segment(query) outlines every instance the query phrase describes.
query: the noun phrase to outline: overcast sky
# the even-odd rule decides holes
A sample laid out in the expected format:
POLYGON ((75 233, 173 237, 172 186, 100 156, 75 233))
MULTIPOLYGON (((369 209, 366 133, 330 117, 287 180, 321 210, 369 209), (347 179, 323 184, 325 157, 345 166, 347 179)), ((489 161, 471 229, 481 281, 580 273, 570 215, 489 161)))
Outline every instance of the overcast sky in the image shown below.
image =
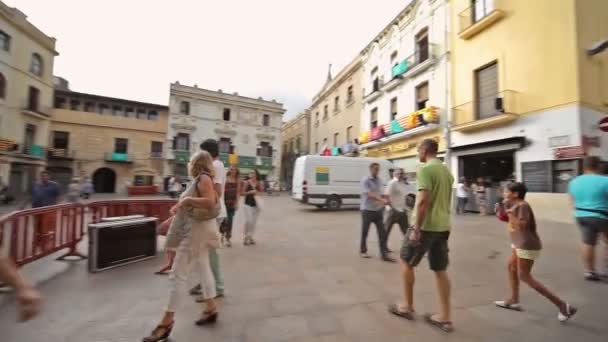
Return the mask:
POLYGON ((334 75, 356 55, 410 0, 355 1, 351 0, 216 0, 2 0, 10 6, 19 8, 35 26, 58 40, 57 49, 60 54, 55 60, 54 74, 69 79, 71 90, 161 104, 168 104, 170 82, 178 81, 183 84, 214 90, 221 89, 226 92, 238 92, 243 95, 277 100, 284 103, 288 111, 286 118, 307 107, 310 100, 325 82, 329 62, 333 64, 334 75))

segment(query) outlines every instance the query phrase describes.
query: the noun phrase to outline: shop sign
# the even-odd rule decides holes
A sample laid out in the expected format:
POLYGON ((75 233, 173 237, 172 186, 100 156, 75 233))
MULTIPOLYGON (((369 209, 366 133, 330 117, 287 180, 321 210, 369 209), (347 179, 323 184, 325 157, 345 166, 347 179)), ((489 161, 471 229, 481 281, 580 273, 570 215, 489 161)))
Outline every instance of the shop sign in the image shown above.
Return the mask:
POLYGON ((604 132, 608 132, 608 117, 605 117, 599 121, 598 124, 598 128, 604 132))
POLYGON ((554 151, 554 155, 556 159, 568 159, 581 158, 585 155, 583 146, 569 146, 571 147, 566 147, 556 148, 554 151))
MULTIPOLYGON (((368 156, 373 157, 389 156, 392 154, 401 153, 417 147, 421 140, 422 139, 418 139, 410 141, 404 141, 392 143, 388 145, 377 148, 368 149, 368 156)), ((439 135, 431 138, 432 139, 439 143, 440 139, 439 135)))
POLYGON ((552 147, 556 147, 567 146, 571 144, 570 141, 570 135, 564 135, 562 136, 558 136, 550 137, 549 140, 549 146, 552 147))

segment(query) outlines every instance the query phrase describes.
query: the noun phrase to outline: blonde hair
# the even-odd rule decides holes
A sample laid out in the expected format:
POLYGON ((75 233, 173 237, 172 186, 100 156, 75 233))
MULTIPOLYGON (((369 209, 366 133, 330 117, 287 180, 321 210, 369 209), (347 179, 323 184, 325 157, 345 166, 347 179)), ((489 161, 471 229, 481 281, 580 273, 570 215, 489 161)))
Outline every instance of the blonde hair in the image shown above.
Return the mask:
POLYGON ((196 177, 203 173, 207 173, 212 177, 216 176, 215 175, 213 164, 213 160, 211 156, 208 152, 204 151, 199 151, 191 157, 189 164, 189 173, 192 177, 196 177))

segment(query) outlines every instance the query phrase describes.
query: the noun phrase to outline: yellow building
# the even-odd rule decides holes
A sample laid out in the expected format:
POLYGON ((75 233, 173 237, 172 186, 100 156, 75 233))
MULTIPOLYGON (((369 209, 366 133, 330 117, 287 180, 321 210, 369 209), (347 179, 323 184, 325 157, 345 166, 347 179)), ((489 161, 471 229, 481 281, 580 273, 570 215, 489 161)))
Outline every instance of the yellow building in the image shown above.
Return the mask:
POLYGON ((310 141, 310 153, 320 153, 323 149, 342 148, 347 151, 357 138, 359 133, 360 119, 362 104, 362 68, 361 56, 359 55, 345 67, 333 79, 329 73, 327 82, 313 99, 309 109, 312 123, 310 141))
POLYGON ((309 110, 305 110, 290 121, 283 123, 281 129, 282 155, 280 180, 285 185, 291 185, 295 160, 300 156, 309 154, 311 126, 311 116, 309 110))
POLYGON ((608 158, 608 135, 599 128, 599 121, 608 116, 608 51, 590 57, 587 50, 608 37, 608 1, 588 0, 476 0, 453 0, 451 8, 451 80, 452 116, 451 139, 452 169, 460 176, 472 180, 480 176, 496 185, 514 175, 517 179, 525 181, 532 192, 564 192, 570 179, 580 171, 580 158, 586 154, 608 158))
POLYGON ((104 193, 125 192, 125 185, 158 185, 162 190, 163 178, 163 167, 166 149, 165 142, 168 124, 168 106, 158 105, 57 89, 55 93, 55 106, 53 110, 49 145, 49 170, 53 178, 65 186, 72 176, 91 179, 96 193, 104 193))
POLYGON ((53 60, 58 54, 55 50, 56 39, 46 35, 29 22, 23 13, 0 2, 0 185, 8 184, 10 193, 17 196, 28 192, 38 172, 46 166, 46 150, 53 95, 53 60))

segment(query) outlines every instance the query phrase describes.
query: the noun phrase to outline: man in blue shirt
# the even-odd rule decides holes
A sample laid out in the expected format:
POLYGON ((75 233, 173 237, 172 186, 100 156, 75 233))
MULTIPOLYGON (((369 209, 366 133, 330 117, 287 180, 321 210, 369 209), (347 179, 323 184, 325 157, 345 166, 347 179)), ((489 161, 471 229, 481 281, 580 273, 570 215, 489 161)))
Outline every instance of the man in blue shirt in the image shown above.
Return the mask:
POLYGON ((56 182, 50 181, 49 174, 46 170, 40 173, 40 182, 36 183, 33 188, 32 195, 32 208, 35 208, 53 205, 57 204, 60 193, 59 187, 56 182))
POLYGON ((371 224, 374 223, 376 227, 378 236, 380 252, 382 260, 389 262, 395 262, 395 259, 388 256, 388 251, 385 231, 383 221, 383 213, 384 207, 388 204, 388 200, 384 197, 382 187, 382 181, 378 176, 380 170, 380 166, 377 162, 370 165, 370 176, 365 177, 361 182, 362 192, 360 209, 362 213, 362 232, 360 250, 360 254, 362 258, 371 258, 367 252, 367 238, 371 224))
MULTIPOLYGON (((599 235, 608 243, 608 177, 604 176, 600 174, 601 166, 601 160, 597 157, 591 156, 585 158, 583 162, 584 174, 571 181, 569 185, 569 192, 575 207, 575 216, 582 233, 582 256, 585 269, 584 275, 587 280, 594 281, 602 280, 596 271, 595 264, 595 246, 599 235)), ((608 254, 605 259, 608 260, 608 254)))

